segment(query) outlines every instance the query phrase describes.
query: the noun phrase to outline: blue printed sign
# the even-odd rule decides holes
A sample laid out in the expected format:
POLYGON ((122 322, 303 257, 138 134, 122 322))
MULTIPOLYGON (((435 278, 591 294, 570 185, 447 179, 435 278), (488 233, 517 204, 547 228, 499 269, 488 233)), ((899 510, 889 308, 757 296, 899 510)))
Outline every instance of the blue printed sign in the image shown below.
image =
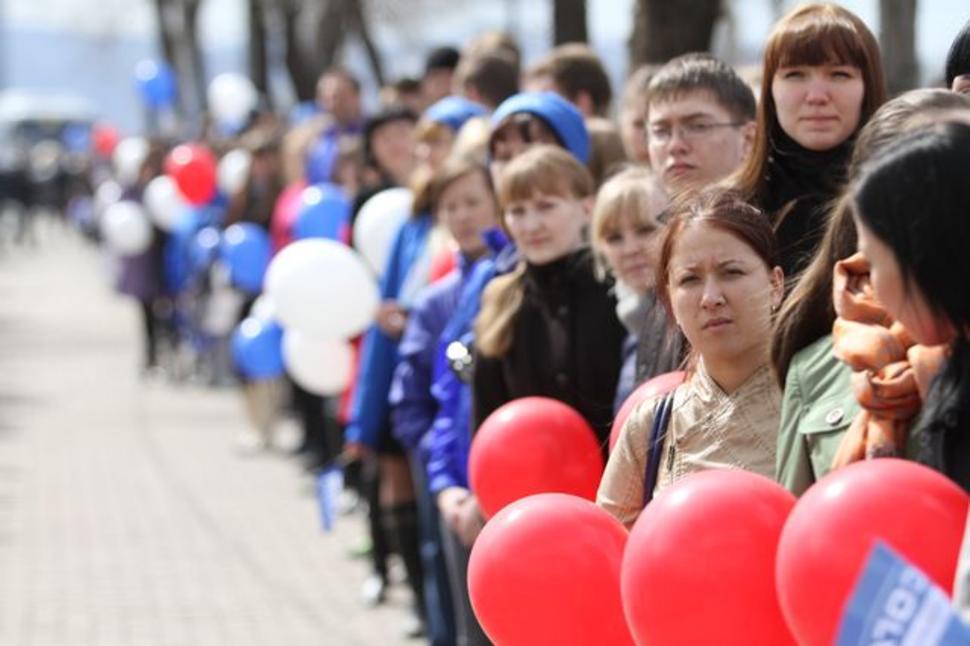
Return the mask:
POLYGON ((936 586, 918 569, 909 564, 884 544, 878 543, 873 549, 844 613, 837 641, 838 646, 961 646, 970 644, 970 627, 962 622, 952 607, 946 594, 936 586))

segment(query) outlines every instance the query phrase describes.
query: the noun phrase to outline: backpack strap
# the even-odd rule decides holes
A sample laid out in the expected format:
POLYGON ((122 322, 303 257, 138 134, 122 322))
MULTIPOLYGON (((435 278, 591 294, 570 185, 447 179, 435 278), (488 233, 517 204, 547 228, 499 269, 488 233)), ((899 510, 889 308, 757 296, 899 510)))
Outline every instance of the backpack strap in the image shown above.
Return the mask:
POLYGON ((664 439, 669 425, 675 391, 671 391, 658 401, 655 408, 648 447, 648 457, 645 471, 643 501, 644 508, 651 501, 658 477, 664 439))

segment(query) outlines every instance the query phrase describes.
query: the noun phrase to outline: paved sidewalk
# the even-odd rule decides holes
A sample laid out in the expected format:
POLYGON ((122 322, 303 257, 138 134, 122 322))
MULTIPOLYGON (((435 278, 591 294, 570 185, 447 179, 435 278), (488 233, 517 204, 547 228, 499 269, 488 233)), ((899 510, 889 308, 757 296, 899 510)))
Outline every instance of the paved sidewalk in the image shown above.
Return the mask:
POLYGON ((357 592, 367 572, 366 564, 347 560, 347 551, 365 534, 359 517, 341 518, 335 534, 322 534, 310 483, 293 462, 277 455, 241 456, 233 444, 244 423, 241 400, 235 391, 141 382, 136 375, 139 340, 135 305, 111 293, 104 259, 72 234, 54 226, 43 229, 38 249, 0 250, 0 644, 7 646, 193 646, 409 644, 398 636, 408 601, 403 584, 393 588, 388 605, 372 611, 361 607, 357 592))

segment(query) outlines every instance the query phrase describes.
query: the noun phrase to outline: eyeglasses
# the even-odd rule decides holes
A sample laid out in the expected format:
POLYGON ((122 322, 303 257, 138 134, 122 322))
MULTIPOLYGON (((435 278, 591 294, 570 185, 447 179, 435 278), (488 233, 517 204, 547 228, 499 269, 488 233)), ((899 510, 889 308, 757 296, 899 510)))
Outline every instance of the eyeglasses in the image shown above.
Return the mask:
POLYGON ((666 145, 672 140, 675 130, 679 132, 682 139, 688 143, 694 143, 703 139, 717 129, 728 127, 738 127, 745 124, 740 122, 712 123, 700 121, 677 124, 673 126, 659 124, 648 127, 648 141, 666 145))

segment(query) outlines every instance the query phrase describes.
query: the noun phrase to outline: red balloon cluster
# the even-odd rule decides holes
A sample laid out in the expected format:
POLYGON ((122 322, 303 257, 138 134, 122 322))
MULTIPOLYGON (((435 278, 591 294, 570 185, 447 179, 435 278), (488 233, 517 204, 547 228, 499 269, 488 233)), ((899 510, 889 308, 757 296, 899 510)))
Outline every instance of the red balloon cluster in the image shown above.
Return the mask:
POLYGON ((165 171, 174 181, 177 187, 188 203, 195 205, 207 204, 215 195, 217 183, 217 166, 215 158, 209 149, 199 144, 183 144, 174 148, 168 155, 165 161, 165 171))
POLYGON ((627 644, 630 639, 616 610, 620 599, 629 632, 638 644, 719 644, 823 646, 834 643, 843 609, 875 541, 880 539, 921 569, 941 588, 950 590, 968 511, 968 496, 945 476, 915 463, 891 458, 857 463, 826 476, 799 499, 763 476, 739 470, 715 470, 693 474, 660 493, 642 513, 628 538, 616 521, 584 499, 558 494, 535 495, 510 504, 494 516, 475 543, 469 566, 469 589, 475 612, 489 636, 500 644, 627 644))
POLYGON ((594 500, 604 467, 602 455, 594 432, 582 416, 566 404, 549 398, 529 397, 509 402, 492 413, 483 423, 475 435, 469 454, 469 480, 484 515, 489 518, 510 503, 533 494, 559 492, 594 500))
POLYGON ((627 532, 617 520, 588 501, 564 494, 540 494, 520 500, 504 508, 485 526, 474 545, 468 565, 468 587, 473 608, 484 630, 493 642, 505 646, 533 646, 541 644, 555 644, 559 646, 608 646, 632 644, 620 601, 620 568, 627 532))
POLYGON ((610 432, 609 447, 612 450, 619 436, 620 432, 628 417, 640 403, 647 400, 672 391, 684 381, 686 373, 682 371, 676 371, 659 375, 645 382, 639 386, 628 396, 615 416, 610 432))

